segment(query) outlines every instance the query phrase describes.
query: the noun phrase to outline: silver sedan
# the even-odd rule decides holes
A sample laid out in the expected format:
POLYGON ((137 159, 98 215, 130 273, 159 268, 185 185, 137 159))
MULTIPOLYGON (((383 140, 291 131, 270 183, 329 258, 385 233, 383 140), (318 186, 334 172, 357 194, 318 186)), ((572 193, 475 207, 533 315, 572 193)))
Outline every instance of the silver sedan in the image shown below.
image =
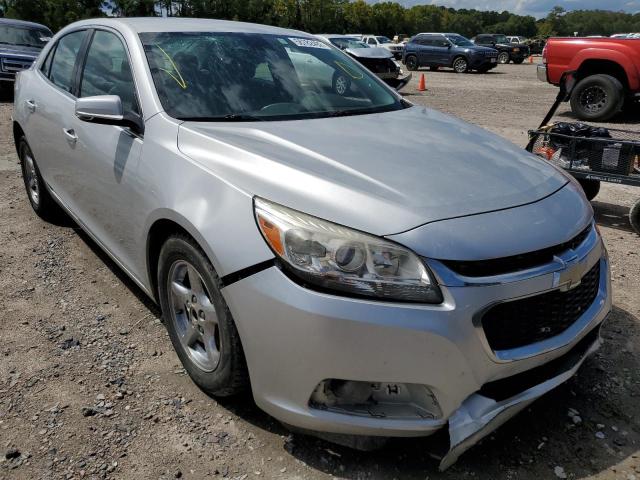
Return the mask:
POLYGON ((250 387, 258 406, 292 428, 353 446, 370 447, 391 436, 425 436, 448 427, 450 450, 441 467, 448 466, 467 448, 544 393, 568 379, 600 344, 599 328, 611 308, 608 259, 590 207, 578 185, 550 164, 483 130, 433 110, 412 105, 341 51, 305 33, 265 26, 197 19, 101 19, 76 22, 56 34, 31 69, 17 76, 13 130, 29 199, 36 213, 44 219, 69 214, 151 298, 160 304, 173 346, 190 376, 205 391, 222 397, 250 387))

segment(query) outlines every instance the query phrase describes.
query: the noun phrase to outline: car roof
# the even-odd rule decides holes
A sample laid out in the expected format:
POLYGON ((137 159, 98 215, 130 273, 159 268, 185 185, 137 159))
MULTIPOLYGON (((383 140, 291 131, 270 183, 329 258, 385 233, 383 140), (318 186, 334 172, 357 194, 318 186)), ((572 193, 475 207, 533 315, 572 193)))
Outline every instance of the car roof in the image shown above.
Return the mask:
POLYGON ((441 36, 450 35, 458 35, 460 34, 449 32, 421 32, 416 35, 443 35, 441 36))
POLYGON ((275 34, 292 34, 312 38, 310 34, 304 32, 288 29, 258 24, 223 20, 191 18, 161 17, 126 17, 124 18, 96 18, 76 22, 71 26, 105 26, 128 29, 138 33, 152 32, 156 33, 171 32, 229 32, 275 34))
POLYGON ((5 18, 0 18, 0 25, 9 25, 27 27, 34 28, 45 29, 50 31, 50 29, 44 25, 33 22, 26 21, 22 20, 5 18))

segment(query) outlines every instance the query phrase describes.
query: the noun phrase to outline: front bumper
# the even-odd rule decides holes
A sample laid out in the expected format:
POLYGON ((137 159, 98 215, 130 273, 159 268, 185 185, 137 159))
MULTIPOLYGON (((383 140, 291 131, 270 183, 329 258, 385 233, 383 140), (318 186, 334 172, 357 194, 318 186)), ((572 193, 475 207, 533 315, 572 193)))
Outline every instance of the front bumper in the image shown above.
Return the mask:
POLYGON ((389 78, 383 79, 384 82, 393 88, 398 91, 405 87, 408 84, 412 77, 412 73, 410 72, 405 75, 401 75, 394 78, 389 78))
POLYGON ((548 82, 547 72, 547 68, 546 65, 538 65, 537 68, 537 76, 538 80, 544 82, 548 82))
POLYGON ((580 260, 586 269, 601 261, 598 294, 592 305, 566 333, 514 353, 513 357, 503 351, 499 357, 488 346, 481 326, 474 319, 478 312, 497 302, 533 295, 557 288, 557 272, 538 273, 530 278, 517 278, 479 286, 443 287, 444 302, 439 305, 418 305, 351 299, 310 290, 299 285, 274 266, 224 288, 223 293, 237 324, 247 360, 254 398, 258 406, 282 422, 304 430, 341 434, 392 437, 427 436, 449 424, 452 444, 449 461, 531 402, 570 377, 585 357, 597 347, 595 340, 571 369, 500 401, 492 400, 481 392, 485 385, 529 371, 567 355, 602 323, 611 308, 609 267, 602 241, 593 228, 589 237, 588 254, 580 260), (325 379, 342 379, 369 382, 395 382, 427 386, 436 398, 442 414, 437 418, 389 418, 339 413, 310 406, 310 398, 317 385, 325 379))

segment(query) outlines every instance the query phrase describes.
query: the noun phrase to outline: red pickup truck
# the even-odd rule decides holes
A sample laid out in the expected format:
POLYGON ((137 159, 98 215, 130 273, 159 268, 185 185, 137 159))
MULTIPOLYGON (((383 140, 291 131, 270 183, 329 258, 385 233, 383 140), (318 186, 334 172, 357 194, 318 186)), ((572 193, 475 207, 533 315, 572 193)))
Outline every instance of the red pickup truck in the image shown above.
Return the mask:
POLYGON ((543 64, 538 66, 538 79, 558 85, 562 74, 568 71, 574 71, 577 82, 570 96, 572 112, 582 120, 593 121, 605 121, 621 110, 626 101, 631 101, 640 94, 640 39, 592 38, 550 38, 544 49, 542 58, 543 64))

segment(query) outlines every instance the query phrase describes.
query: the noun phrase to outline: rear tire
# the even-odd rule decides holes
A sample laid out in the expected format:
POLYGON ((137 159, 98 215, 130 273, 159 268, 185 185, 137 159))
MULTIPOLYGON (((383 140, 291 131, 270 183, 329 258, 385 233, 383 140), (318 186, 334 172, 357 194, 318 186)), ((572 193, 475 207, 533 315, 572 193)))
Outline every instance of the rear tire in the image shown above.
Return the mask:
POLYGON ((28 199, 35 213, 42 219, 49 222, 53 222, 60 219, 64 214, 60 207, 51 196, 44 180, 41 175, 34 156, 24 136, 18 140, 18 151, 24 183, 28 199))
POLYGON ((510 59, 509 54, 508 52, 500 52, 497 57, 497 62, 500 64, 508 64, 510 59))
POLYGON ((172 343, 185 369, 195 383, 204 391, 215 396, 229 396, 245 390, 249 384, 247 367, 240 338, 230 311, 220 291, 220 280, 213 267, 197 244, 189 236, 177 234, 169 238, 161 248, 158 263, 158 292, 164 320, 172 343))
POLYGON ((609 75, 601 74, 591 75, 579 81, 573 90, 570 101, 571 107, 573 112, 579 119, 587 121, 604 121, 610 118, 620 111, 624 102, 624 87, 618 79, 609 75))
POLYGON ((581 179, 578 180, 586 196, 589 201, 593 200, 598 194, 600 190, 601 184, 599 180, 581 179))
POLYGON ((632 226, 636 233, 640 235, 640 200, 638 200, 632 207, 629 214, 629 219, 632 226))
POLYGON ((466 73, 468 70, 468 63, 465 57, 457 57, 453 60, 452 67, 454 69, 455 73, 466 73))
POLYGON ((405 60, 405 64, 408 70, 410 71, 414 71, 418 70, 419 66, 416 55, 408 55, 405 60))

